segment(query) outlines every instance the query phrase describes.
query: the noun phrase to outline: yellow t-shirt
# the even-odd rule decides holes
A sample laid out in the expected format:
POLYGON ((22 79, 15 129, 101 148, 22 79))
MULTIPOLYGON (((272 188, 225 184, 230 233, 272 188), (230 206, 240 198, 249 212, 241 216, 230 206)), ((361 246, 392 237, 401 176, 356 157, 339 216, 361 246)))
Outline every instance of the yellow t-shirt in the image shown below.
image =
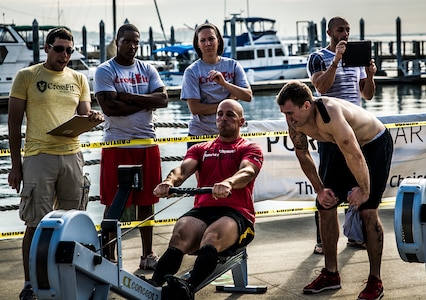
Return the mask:
POLYGON ((66 137, 47 134, 47 132, 68 120, 75 114, 80 101, 91 101, 90 95, 90 91, 87 79, 84 74, 75 71, 67 67, 62 72, 57 72, 46 69, 42 63, 22 69, 18 72, 15 78, 11 89, 10 96, 27 101, 25 110, 26 122, 26 136, 24 149, 25 153, 24 156, 29 156, 44 153, 58 155, 74 154, 80 151, 80 142, 78 137, 66 137))

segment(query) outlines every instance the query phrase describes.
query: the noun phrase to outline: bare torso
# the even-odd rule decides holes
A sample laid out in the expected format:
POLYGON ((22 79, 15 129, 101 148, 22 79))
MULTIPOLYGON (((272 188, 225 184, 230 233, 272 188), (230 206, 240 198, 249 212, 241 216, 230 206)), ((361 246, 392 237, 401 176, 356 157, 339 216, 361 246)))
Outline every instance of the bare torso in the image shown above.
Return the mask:
POLYGON ((338 99, 327 97, 320 97, 323 101, 326 111, 330 118, 329 122, 326 123, 324 118, 318 109, 318 103, 315 104, 315 109, 311 112, 315 115, 311 120, 302 126, 296 128, 296 131, 303 133, 319 141, 326 142, 332 142, 336 143, 343 142, 345 138, 352 130, 360 146, 362 146, 374 139, 377 135, 385 129, 385 127, 375 116, 358 106, 352 104, 346 101, 339 101, 338 99))

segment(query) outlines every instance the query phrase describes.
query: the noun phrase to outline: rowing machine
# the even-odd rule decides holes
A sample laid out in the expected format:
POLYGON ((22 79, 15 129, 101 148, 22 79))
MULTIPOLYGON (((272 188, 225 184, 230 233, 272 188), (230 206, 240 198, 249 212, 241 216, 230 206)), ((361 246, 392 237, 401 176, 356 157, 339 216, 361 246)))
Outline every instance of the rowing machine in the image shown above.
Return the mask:
POLYGON ((66 211, 54 211, 46 215, 40 222, 35 231, 30 250, 30 280, 38 299, 79 299, 107 299, 110 289, 128 299, 161 299, 161 288, 155 287, 137 276, 124 270, 122 264, 121 229, 119 219, 124 209, 131 189, 142 189, 141 166, 118 166, 118 178, 119 184, 117 193, 105 219, 101 222, 101 236, 97 233, 96 228, 89 216, 86 212, 74 210, 66 211), (109 254, 107 244, 108 237, 110 232, 115 232, 117 237, 117 264, 108 260, 109 254))
POLYGON ((426 179, 415 179, 410 178, 402 180, 397 193, 394 215, 394 227, 396 239, 396 242, 401 259, 407 262, 413 262, 424 263, 426 260, 425 256, 426 250, 426 179))
MULTIPOLYGON (((161 300, 162 288, 153 286, 148 282, 137 276, 124 270, 122 266, 122 237, 119 219, 124 209, 131 189, 141 189, 142 181, 141 166, 118 166, 119 186, 112 205, 106 217, 101 224, 101 235, 97 232, 95 226, 87 213, 83 211, 72 210, 68 211, 54 211, 46 215, 40 222, 35 232, 30 251, 30 276, 33 289, 38 299, 70 299, 76 300, 85 299, 107 299, 110 290, 128 299, 154 299, 161 300), (108 245, 107 238, 111 232, 115 232, 117 237, 117 264, 109 261, 108 245)), ((265 292, 267 288, 254 289, 247 285, 247 275, 246 254, 244 250, 231 257, 225 258, 212 275, 210 281, 206 280, 198 290, 227 271, 231 268, 234 276, 235 289, 224 287, 223 291, 256 292, 265 292)), ((211 193, 211 188, 195 189, 181 189, 171 188, 171 193, 185 193, 180 199, 188 195, 203 193, 211 193)), ((151 219, 154 215, 146 219, 151 219)))

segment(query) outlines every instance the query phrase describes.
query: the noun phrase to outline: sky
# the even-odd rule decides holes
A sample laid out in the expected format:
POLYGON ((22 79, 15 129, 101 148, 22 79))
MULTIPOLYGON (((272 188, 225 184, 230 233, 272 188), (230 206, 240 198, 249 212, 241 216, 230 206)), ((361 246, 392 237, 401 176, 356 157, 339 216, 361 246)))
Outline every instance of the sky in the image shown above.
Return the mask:
MULTIPOLYGON (((243 17, 263 17, 275 19, 278 35, 284 39, 296 36, 297 31, 302 34, 304 27, 305 21, 312 21, 317 24, 319 35, 322 19, 328 20, 334 16, 344 16, 351 25, 351 36, 359 35, 359 23, 362 18, 365 25, 365 36, 387 34, 396 35, 396 18, 401 19, 401 31, 403 36, 413 34, 426 36, 426 0, 352 0, 348 1, 326 0, 215 0, 208 1, 188 0, 116 0, 116 30, 127 19, 139 28, 140 32, 147 32, 150 27, 156 32, 162 33, 162 27, 169 38, 171 26, 177 31, 187 27, 193 28, 207 20, 222 28, 224 18, 228 18, 233 14, 239 14, 243 17), (158 6, 159 19, 155 3, 158 6)), ((35 18, 40 25, 64 25, 79 33, 85 25, 88 32, 94 31, 99 33, 99 23, 104 21, 106 33, 114 33, 112 0, 13 0, 0 2, 0 16, 3 23, 14 23, 18 25, 31 25, 35 18)))

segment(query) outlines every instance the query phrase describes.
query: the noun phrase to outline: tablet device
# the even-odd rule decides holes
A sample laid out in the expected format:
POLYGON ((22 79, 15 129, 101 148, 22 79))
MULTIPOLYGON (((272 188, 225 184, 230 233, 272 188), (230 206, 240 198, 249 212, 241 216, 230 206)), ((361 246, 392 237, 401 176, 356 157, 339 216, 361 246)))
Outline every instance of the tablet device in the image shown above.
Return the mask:
POLYGON ((350 41, 352 42, 347 42, 346 46, 346 50, 342 58, 342 67, 355 67, 366 66, 370 65, 371 57, 371 41, 350 41))
POLYGON ((88 131, 97 125, 104 121, 90 121, 88 115, 74 115, 71 119, 62 124, 55 128, 47 132, 49 134, 56 135, 60 136, 75 137, 83 133, 88 131))

